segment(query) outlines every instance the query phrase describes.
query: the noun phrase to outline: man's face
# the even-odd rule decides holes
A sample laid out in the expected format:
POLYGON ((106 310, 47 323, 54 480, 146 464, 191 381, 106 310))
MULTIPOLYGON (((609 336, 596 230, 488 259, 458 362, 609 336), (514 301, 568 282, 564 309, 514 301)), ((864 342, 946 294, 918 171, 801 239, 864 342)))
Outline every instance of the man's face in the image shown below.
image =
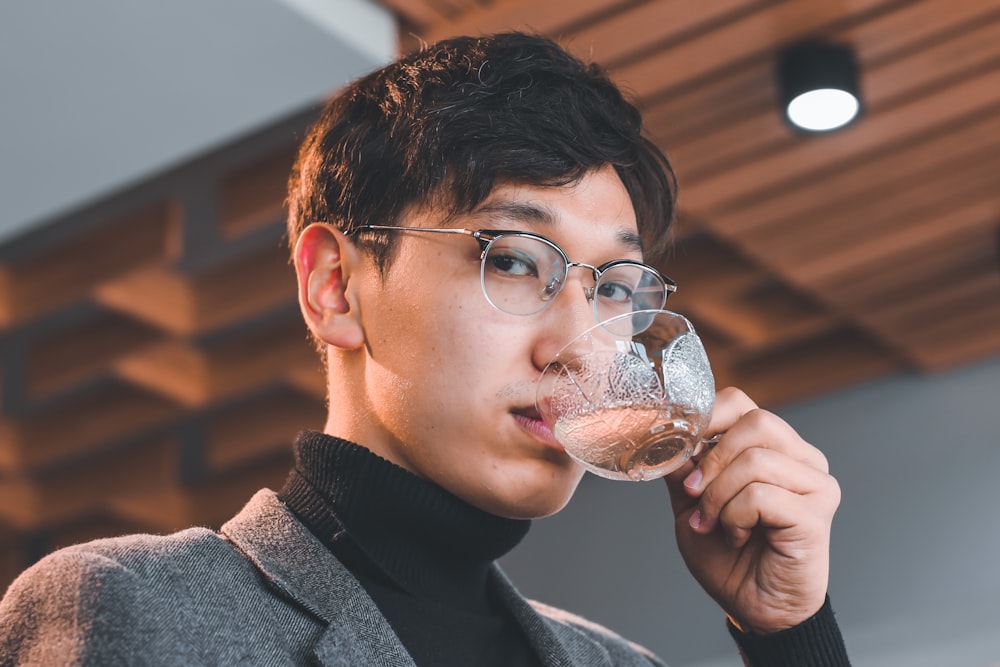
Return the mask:
MULTIPOLYGON (((509 315, 490 306, 480 287, 480 247, 472 237, 458 235, 394 232, 397 236, 397 250, 384 282, 369 279, 360 298, 360 315, 366 335, 365 358, 361 369, 364 397, 355 397, 364 414, 353 419, 349 435, 334 430, 419 475, 433 481, 473 505, 498 515, 522 518, 545 516, 563 508, 584 472, 556 442, 534 409, 535 383, 547 362, 571 337, 596 323, 583 289, 594 285, 587 269, 572 268, 563 291, 542 312, 527 316, 509 315)), ((539 233, 556 242, 573 261, 597 266, 617 258, 641 259, 634 211, 624 186, 611 167, 591 172, 574 185, 562 187, 500 186, 475 212, 449 220, 448 226, 476 229, 507 229, 539 233)), ((439 227, 444 216, 432 210, 402 216, 399 226, 439 227)))

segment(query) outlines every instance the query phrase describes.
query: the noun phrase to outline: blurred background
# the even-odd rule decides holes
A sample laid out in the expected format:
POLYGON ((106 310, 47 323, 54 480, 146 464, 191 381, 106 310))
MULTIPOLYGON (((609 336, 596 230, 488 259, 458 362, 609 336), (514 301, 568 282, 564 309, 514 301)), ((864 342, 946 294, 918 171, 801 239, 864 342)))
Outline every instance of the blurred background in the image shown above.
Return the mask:
MULTIPOLYGON (((57 547, 101 536, 221 524, 260 486, 281 486, 296 431, 323 425, 324 381, 300 320, 282 238, 284 184, 297 145, 322 100, 344 83, 426 40, 519 27, 550 35, 584 58, 601 62, 643 109, 650 133, 672 159, 682 187, 674 253, 661 268, 682 286, 670 305, 691 318, 705 340, 720 385, 736 384, 785 418, 828 455, 845 497, 835 524, 831 595, 856 665, 921 666, 1000 665, 1000 529, 1000 258, 1000 0, 266 0, 169 2, 34 0, 0 5, 0 592, 26 566, 57 547), (859 63, 862 115, 841 131, 808 135, 790 129, 779 107, 774 67, 784 48, 810 38, 849 46, 859 63)), ((626 484, 588 477, 565 512, 539 522, 503 565, 525 594, 588 616, 655 650, 674 667, 720 667, 740 664, 717 607, 696 589, 674 550, 671 513, 663 483, 626 484)))

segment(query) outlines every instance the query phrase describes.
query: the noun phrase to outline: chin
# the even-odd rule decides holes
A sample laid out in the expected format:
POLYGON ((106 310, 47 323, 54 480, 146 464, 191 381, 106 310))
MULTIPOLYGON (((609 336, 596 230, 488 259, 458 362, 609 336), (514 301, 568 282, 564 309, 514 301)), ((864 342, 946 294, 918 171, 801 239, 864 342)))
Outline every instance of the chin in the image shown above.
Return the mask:
POLYGON ((574 464, 573 469, 546 476, 543 484, 523 483, 506 488, 507 493, 493 492, 479 507, 496 515, 514 519, 536 519, 552 515, 563 509, 572 497, 583 474, 583 470, 574 464))

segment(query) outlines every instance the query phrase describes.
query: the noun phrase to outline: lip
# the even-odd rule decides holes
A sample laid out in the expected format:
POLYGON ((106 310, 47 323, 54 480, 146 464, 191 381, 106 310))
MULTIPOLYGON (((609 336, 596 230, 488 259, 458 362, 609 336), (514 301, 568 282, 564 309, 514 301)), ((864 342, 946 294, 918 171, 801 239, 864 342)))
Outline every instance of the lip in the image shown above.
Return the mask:
POLYGON ((520 426, 538 441, 550 448, 565 453, 563 446, 558 441, 550 427, 542 420, 536 408, 532 407, 512 410, 511 413, 520 426))

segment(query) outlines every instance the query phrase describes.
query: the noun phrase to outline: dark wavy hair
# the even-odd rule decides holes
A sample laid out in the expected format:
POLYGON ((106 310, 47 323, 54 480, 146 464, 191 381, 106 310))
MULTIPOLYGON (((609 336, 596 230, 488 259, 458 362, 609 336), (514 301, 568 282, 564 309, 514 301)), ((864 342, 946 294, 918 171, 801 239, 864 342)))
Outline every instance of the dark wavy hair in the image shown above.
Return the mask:
MULTIPOLYGON (((558 186, 573 183, 589 171, 607 165, 613 166, 631 197, 647 261, 656 262, 664 255, 675 207, 676 181, 668 160, 643 133, 640 114, 596 64, 586 65, 546 38, 519 32, 487 36, 449 39, 424 48, 354 82, 329 102, 303 143, 289 182, 288 238, 293 248, 301 229, 314 221, 326 221, 349 233, 366 224, 394 225, 408 208, 433 203, 449 215, 473 211, 500 183, 558 186)), ((386 271, 395 235, 358 233, 355 241, 372 255, 381 271, 386 271)))

